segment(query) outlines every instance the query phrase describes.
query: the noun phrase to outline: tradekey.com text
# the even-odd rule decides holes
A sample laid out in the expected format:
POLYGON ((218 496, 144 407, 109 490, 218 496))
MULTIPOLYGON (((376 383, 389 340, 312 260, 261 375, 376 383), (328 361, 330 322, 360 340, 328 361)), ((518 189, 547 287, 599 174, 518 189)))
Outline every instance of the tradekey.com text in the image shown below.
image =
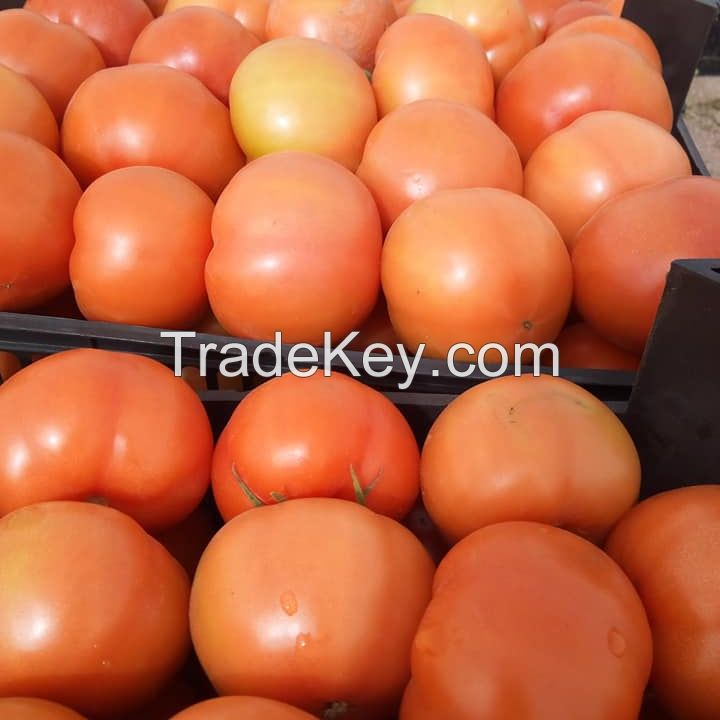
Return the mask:
MULTIPOLYGON (((247 343, 231 342, 221 346, 216 343, 201 343, 199 347, 199 372, 202 377, 207 377, 208 357, 216 352, 225 357, 217 366, 220 374, 228 378, 248 377, 255 375, 269 379, 288 372, 298 377, 310 377, 321 371, 327 377, 333 372, 344 369, 354 377, 367 376, 380 379, 399 373, 403 378, 396 387, 402 391, 410 389, 426 352, 426 345, 420 345, 415 353, 407 350, 402 344, 388 345, 377 343, 370 345, 362 352, 353 352, 348 348, 360 334, 354 331, 337 344, 329 331, 324 334, 324 344, 319 347, 307 343, 283 344, 282 333, 277 332, 274 342, 247 343)), ((467 343, 459 343, 450 348, 445 359, 449 373, 456 378, 467 378, 478 370, 488 378, 500 377, 512 371, 517 375, 533 373, 537 377, 544 368, 555 376, 559 375, 559 350, 555 344, 515 344, 512 357, 504 345, 491 342, 478 349, 467 343), (477 358, 473 364, 459 360, 457 356, 477 358)), ((180 378, 184 367, 183 356, 183 341, 196 338, 198 333, 187 331, 167 331, 161 333, 161 337, 174 339, 174 373, 180 378)), ((431 374, 440 378, 440 369, 434 368, 431 374)))

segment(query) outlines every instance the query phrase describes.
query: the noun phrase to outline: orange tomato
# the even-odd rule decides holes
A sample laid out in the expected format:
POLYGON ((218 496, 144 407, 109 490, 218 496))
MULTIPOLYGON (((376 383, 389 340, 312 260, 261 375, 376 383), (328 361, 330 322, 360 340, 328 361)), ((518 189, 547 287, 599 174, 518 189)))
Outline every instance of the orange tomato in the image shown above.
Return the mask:
POLYGON ((44 358, 22 370, 0 386, 0 419, 7 428, 0 437, 0 516, 32 503, 50 500, 89 500, 110 505, 133 517, 149 530, 161 531, 182 521, 197 507, 208 489, 213 445, 212 430, 203 406, 194 392, 168 369, 155 361, 140 356, 90 349, 77 349, 44 358))
POLYGON ((532 51, 511 72, 498 90, 496 107, 498 124, 516 144, 524 163, 544 140, 583 115, 596 110, 614 110, 627 112, 649 119, 667 130, 671 129, 673 122, 672 104, 662 76, 635 50, 619 40, 596 34, 582 34, 558 38, 532 51))
POLYGON ((11 353, 4 351, 0 351, 0 383, 7 381, 10 377, 16 373, 21 369, 22 365, 17 356, 11 353))
POLYGON ((0 692, 4 696, 35 696, 61 703, 93 718, 122 717, 152 697, 180 668, 190 648, 188 626, 189 579, 179 564, 131 518, 111 508, 80 502, 50 502, 20 509, 0 520, 0 692))
POLYGON ((239 143, 248 157, 253 159, 281 150, 307 151, 326 156, 355 171, 360 161, 365 142, 377 119, 377 109, 371 85, 363 70, 342 51, 318 40, 303 38, 284 38, 268 42, 248 55, 235 73, 230 90, 230 105, 233 127, 239 143))
POLYGON ((217 203, 212 230, 215 244, 206 264, 206 284, 213 311, 222 325, 236 337, 273 340, 276 332, 283 332, 283 342, 323 344, 324 333, 331 332, 336 340, 344 338, 369 316, 377 300, 379 289, 382 236, 378 212, 370 192, 351 172, 329 159, 307 153, 287 152, 273 154, 253 162, 235 177, 217 203))
POLYGON ((581 387, 558 377, 525 375, 494 379, 467 391, 446 408, 431 429, 422 452, 421 477, 423 498, 429 514, 448 539, 456 542, 480 528, 499 522, 522 520, 542 522, 566 528, 594 542, 602 542, 612 528, 638 499, 640 487, 640 463, 633 441, 619 419, 603 403, 581 387))
POLYGON ((56 155, 34 140, 14 133, 0 132, 0 165, 3 169, 0 175, 0 227, 2 231, 0 242, 0 311, 22 311, 44 303, 60 293, 69 285, 68 264, 74 241, 73 226, 73 214, 81 194, 80 187, 70 171, 56 155))
POLYGON ((589 17, 606 17, 614 15, 604 2, 594 2, 586 0, 571 0, 562 5, 550 18, 546 31, 546 37, 549 38, 560 29, 569 25, 581 19, 589 17))
POLYGON ((412 639, 430 597, 434 565, 421 543, 402 525, 357 504, 337 499, 311 498, 258 508, 234 518, 217 534, 202 557, 192 589, 190 609, 191 630, 198 656, 213 684, 222 695, 243 693, 282 701, 311 712, 355 720, 379 720, 393 715, 410 674, 409 658, 412 639))
POLYGON ((560 231, 569 247, 573 247, 577 233, 603 204, 627 191, 682 176, 691 176, 692 170, 689 159, 682 145, 669 133, 651 121, 624 112, 600 111, 582 116, 567 127, 551 135, 535 151, 525 167, 525 196, 546 213, 560 231))
POLYGON ((63 155, 83 186, 113 170, 134 165, 155 165, 180 173, 197 184, 213 198, 217 198, 228 182, 244 163, 244 158, 234 139, 227 108, 197 79, 176 69, 157 65, 142 64, 103 70, 83 83, 69 104, 62 128, 63 155))
POLYGON ((142 166, 119 169, 99 178, 86 190, 77 207, 74 219, 76 242, 70 258, 70 275, 79 307, 86 319, 128 324, 178 329, 190 329, 206 314, 208 305, 204 279, 205 263, 212 247, 211 225, 214 205, 207 195, 195 184, 181 175, 162 168, 142 166))
POLYGON ((159 17, 147 26, 137 39, 130 54, 129 63, 156 63, 182 70, 198 78, 218 99, 227 105, 231 80, 238 66, 247 55, 260 44, 257 38, 243 26, 225 13, 211 8, 188 6, 170 14, 159 17))
POLYGON ((70 709, 49 701, 27 698, 0 698, 0 714, 4 720, 85 720, 82 716, 70 709))
POLYGON ((276 701, 260 698, 233 696, 209 700, 189 708, 174 716, 170 720, 235 720, 240 717, 244 720, 313 720, 314 717, 296 708, 276 701))
POLYGON ((565 328, 555 342, 559 352, 559 365, 564 368, 630 371, 636 371, 640 364, 640 357, 614 346, 599 335, 587 324, 579 322, 565 328))
POLYGON ((182 7, 193 6, 211 7, 220 10, 233 17, 257 37, 260 42, 266 41, 265 29, 269 5, 271 0, 168 0, 164 12, 168 13, 173 12, 182 7))

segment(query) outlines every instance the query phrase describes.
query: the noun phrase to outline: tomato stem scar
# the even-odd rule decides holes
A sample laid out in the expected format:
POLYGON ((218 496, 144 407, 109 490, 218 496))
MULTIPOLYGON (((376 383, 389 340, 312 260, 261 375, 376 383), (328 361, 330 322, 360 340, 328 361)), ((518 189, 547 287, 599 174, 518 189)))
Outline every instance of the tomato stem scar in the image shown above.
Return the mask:
POLYGON ((360 480, 354 467, 350 464, 350 472, 357 503, 367 507, 367 498, 375 488, 383 473, 382 468, 378 473, 378 474, 365 490, 363 489, 360 480))
POLYGON ((239 485, 241 489, 250 501, 255 507, 263 507, 265 504, 247 485, 240 476, 234 463, 231 467, 231 471, 234 478, 239 485))

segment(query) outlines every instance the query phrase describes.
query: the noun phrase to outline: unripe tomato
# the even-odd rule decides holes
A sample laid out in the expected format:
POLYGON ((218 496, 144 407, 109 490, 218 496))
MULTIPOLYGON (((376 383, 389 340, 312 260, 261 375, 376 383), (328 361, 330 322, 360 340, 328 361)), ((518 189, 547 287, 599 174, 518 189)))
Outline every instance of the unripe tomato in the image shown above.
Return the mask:
POLYGON ((266 41, 265 28, 269 4, 272 0, 168 0, 164 12, 169 13, 183 7, 192 6, 210 7, 220 10, 233 17, 257 37, 260 42, 266 41))

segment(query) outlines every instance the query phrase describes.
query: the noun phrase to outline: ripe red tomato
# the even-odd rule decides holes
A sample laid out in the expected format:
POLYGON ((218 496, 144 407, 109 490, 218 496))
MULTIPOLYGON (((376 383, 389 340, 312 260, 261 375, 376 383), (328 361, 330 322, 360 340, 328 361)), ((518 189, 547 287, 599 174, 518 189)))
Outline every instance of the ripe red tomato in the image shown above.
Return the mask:
POLYGON ((198 505, 208 489, 213 441, 209 420, 197 395, 168 369, 147 357, 90 349, 66 351, 41 360, 20 371, 0 387, 0 421, 7 430, 0 435, 0 516, 35 502, 59 499, 88 499, 110 505, 131 516, 148 529, 160 531, 185 519, 198 505))
POLYGON ((575 301, 580 314, 599 334, 614 344, 636 354, 642 353, 656 316, 671 264, 676 259, 720 257, 720 181, 708 178, 694 177, 678 179, 626 193, 603 206, 578 234, 572 256, 575 279, 575 301))
POLYGON ((457 542, 477 529, 499 522, 521 520, 542 522, 568 529, 594 542, 602 542, 612 528, 639 498, 641 467, 632 439, 618 418, 603 403, 582 388, 558 377, 507 376, 476 386, 452 402, 433 425, 422 452, 421 473, 423 500, 432 519, 449 539, 457 542))
POLYGON ((475 533, 456 546, 439 566, 435 579, 433 597, 413 642, 411 678, 400 714, 400 720, 488 720, 574 718, 589 720, 637 720, 652 660, 652 643, 646 615, 636 591, 617 565, 596 547, 569 532, 533 523, 515 522, 491 526, 475 533))
POLYGON ((127 324, 177 329, 191 329, 207 312, 208 304, 204 279, 205 263, 212 247, 211 225, 214 206, 209 197, 195 184, 181 175, 162 168, 142 166, 119 169, 99 178, 86 190, 77 207, 74 220, 76 242, 70 258, 70 275, 79 307, 87 319, 127 324))
POLYGON ((594 2, 586 0, 571 0, 562 5, 551 17, 546 30, 546 37, 549 38, 559 30, 581 19, 589 17, 606 17, 614 15, 603 2, 594 2))
POLYGON ((685 720, 714 720, 720 716, 720 686, 717 681, 720 664, 720 612, 718 608, 720 581, 717 570, 720 559, 720 485, 684 488, 664 493, 645 501, 631 511, 613 532, 607 544, 607 551, 623 568, 635 585, 648 612, 655 646, 652 685, 660 700, 673 716, 685 720))
POLYGON ((273 340, 276 332, 282 332, 285 343, 305 342, 322 345, 325 332, 331 332, 336 341, 344 338, 368 317, 376 303, 379 291, 382 233, 377 209, 370 193, 358 178, 336 162, 311 153, 288 152, 273 154, 253 162, 233 179, 216 206, 212 230, 215 244, 206 265, 206 285, 214 313, 222 325, 236 337, 273 340))
POLYGON ((80 187, 70 171, 54 153, 32 139, 8 132, 0 132, 0 223, 2 234, 0 241, 0 311, 23 311, 53 298, 69 285, 68 264, 74 241, 73 228, 73 214, 81 194, 80 187))
POLYGON ((168 0, 164 12, 168 13, 173 12, 180 8, 190 6, 199 6, 215 8, 232 16, 257 37, 260 42, 266 41, 265 28, 270 0, 168 0))
POLYGON ((565 128, 548 137, 533 153, 525 167, 525 196, 547 214, 561 233, 569 247, 573 247, 577 233, 603 204, 627 191, 674 178, 693 174, 689 159, 681 144, 669 133, 651 121, 628 113, 611 111, 599 111, 584 115, 565 128))
POLYGON ((371 84, 362 69, 342 51, 320 41, 303 38, 284 38, 268 42, 248 55, 235 73, 230 90, 230 107, 233 126, 237 139, 247 156, 252 159, 281 150, 307 151, 327 156, 353 171, 357 169, 367 137, 377 121, 377 110, 371 84))
POLYGON ((55 22, 71 25, 82 31, 94 41, 102 54, 107 67, 126 64, 132 46, 140 32, 154 17, 143 0, 60 0, 26 0, 24 8, 40 13, 55 22))
POLYGON ((219 440, 213 463, 213 490, 217 504, 225 520, 258 506, 275 504, 300 497, 335 497, 360 503, 381 514, 400 520, 411 510, 419 494, 419 450, 411 428, 398 409, 382 394, 350 377, 335 373, 328 378, 320 373, 303 379, 290 374, 271 380, 252 391, 238 407, 219 440), (341 426, 343 431, 339 437, 334 431, 341 426))
POLYGON ((196 183, 215 200, 228 182, 244 163, 244 158, 233 136, 228 110, 198 79, 176 69, 158 65, 140 64, 104 70, 96 74, 83 83, 69 104, 62 128, 63 153, 67 163, 84 186, 112 170, 135 165, 154 165, 178 172, 196 183))
POLYGON ((228 696, 209 700, 194 706, 174 716, 171 720, 236 720, 240 718, 244 720, 314 720, 314 717, 294 707, 268 699, 236 696, 228 696))
MULTIPOLYGON (((565 323, 571 302, 572 286, 571 265, 567 250, 557 230, 542 212, 521 196, 502 190, 483 188, 439 192, 415 203, 398 218, 387 236, 382 256, 382 283, 393 327, 406 346, 414 351, 422 344, 426 345, 425 356, 444 360, 456 343, 469 343, 477 353, 488 343, 502 344, 511 360, 517 343, 544 343, 555 339, 565 323)), ((463 348, 454 355, 457 362, 477 362, 478 358, 463 348)), ((499 349, 485 354, 487 363, 500 361, 499 349)))
POLYGON ((559 38, 544 44, 527 55, 511 72, 498 90, 496 107, 498 124, 516 144, 524 163, 547 136, 569 125, 580 116, 596 110, 614 110, 628 112, 651 120, 667 130, 671 129, 673 122, 672 104, 662 76, 635 50, 619 40, 598 34, 581 34, 559 38))
POLYGON ((247 54, 259 46, 259 41, 251 32, 227 14, 213 8, 189 6, 156 19, 145 28, 136 41, 130 54, 129 63, 156 63, 182 70, 198 78, 218 99, 227 104, 231 80, 237 68, 247 54))
POLYGON ((127 717, 127 713, 152 697, 181 666, 189 650, 188 616, 189 580, 180 565, 130 517, 110 508, 79 502, 50 502, 19 509, 0 520, 0 692, 4 696, 35 696, 62 703, 94 718, 127 717))
POLYGON ((9 378, 20 370, 22 366, 20 361, 16 355, 5 351, 0 351, 0 383, 7 381, 9 378))
POLYGON ((71 26, 54 23, 41 15, 21 8, 0 12, 0 63, 25 76, 40 90, 53 111, 58 122, 62 120, 68 102, 81 83, 89 76, 105 67, 102 56, 97 47, 85 34, 71 26))
POLYGON ((66 707, 45 700, 26 698, 0 698, 0 716, 5 720, 86 720, 82 716, 66 707))
POLYGON ((599 335, 587 324, 579 322, 565 328, 555 342, 558 349, 560 366, 564 368, 585 369, 601 369, 627 371, 636 371, 640 364, 640 357, 614 346, 599 335))
POLYGON ((198 657, 220 695, 244 693, 279 700, 314 713, 356 720, 381 720, 393 714, 410 674, 409 658, 412 639, 430 597, 434 565, 421 543, 402 525, 357 504, 337 499, 311 498, 258 508, 232 519, 213 539, 201 560, 192 590, 190 610, 191 631, 198 657))

